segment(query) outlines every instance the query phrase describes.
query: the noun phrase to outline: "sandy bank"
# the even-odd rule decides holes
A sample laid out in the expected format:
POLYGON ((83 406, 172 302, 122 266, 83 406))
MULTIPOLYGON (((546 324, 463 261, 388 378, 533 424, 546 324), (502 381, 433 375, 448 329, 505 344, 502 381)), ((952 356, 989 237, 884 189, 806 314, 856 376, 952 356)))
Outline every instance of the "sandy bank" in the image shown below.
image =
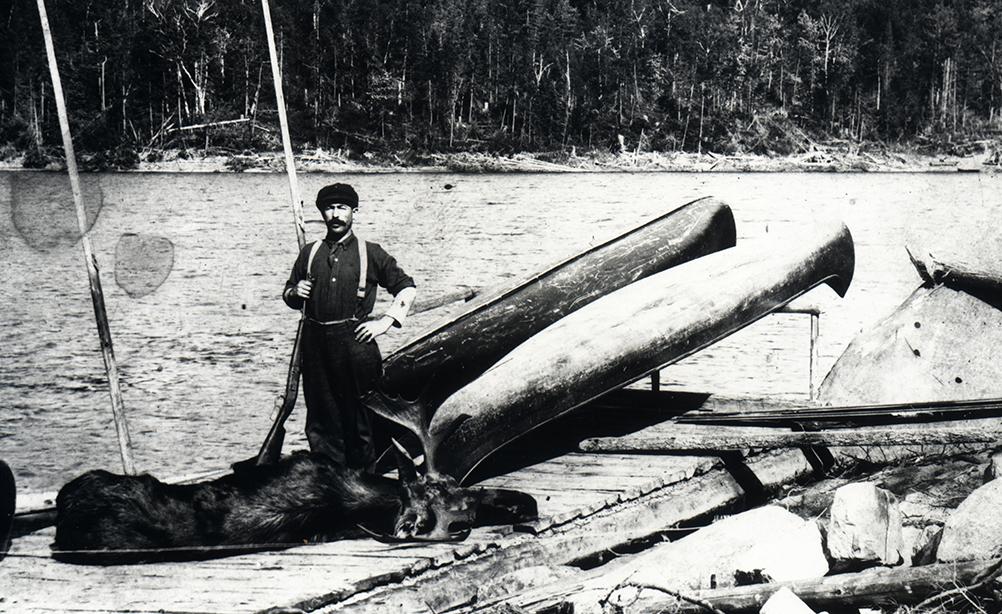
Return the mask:
MULTIPOLYGON (((417 155, 411 154, 350 156, 341 151, 312 150, 295 155, 297 172, 360 173, 410 172, 472 173, 539 172, 879 172, 999 172, 1002 168, 1002 148, 970 156, 926 155, 910 152, 816 151, 788 156, 639 152, 578 154, 571 152, 502 155, 471 153, 417 155)), ((137 168, 129 170, 141 172, 286 172, 283 152, 225 154, 172 150, 154 155, 142 154, 137 168)), ((0 170, 23 170, 21 157, 0 161, 0 170)), ((44 170, 61 170, 66 167, 60 162, 55 162, 44 170)), ((85 159, 80 165, 84 170, 88 167, 85 159)))

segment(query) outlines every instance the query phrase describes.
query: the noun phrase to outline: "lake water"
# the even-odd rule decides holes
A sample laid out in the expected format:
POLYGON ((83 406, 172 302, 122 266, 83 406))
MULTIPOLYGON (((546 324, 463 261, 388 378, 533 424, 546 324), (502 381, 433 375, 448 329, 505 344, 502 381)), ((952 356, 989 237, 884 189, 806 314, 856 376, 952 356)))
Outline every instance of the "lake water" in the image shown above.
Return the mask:
MULTIPOLYGON (((856 243, 856 276, 844 300, 823 285, 796 301, 822 309, 816 384, 857 333, 892 312, 921 282, 908 261, 905 245, 934 241, 962 222, 996 223, 1002 213, 1002 175, 985 173, 849 174, 807 173, 648 173, 454 175, 441 173, 391 173, 383 174, 306 174, 299 177, 308 219, 320 220, 310 201, 318 188, 335 180, 353 183, 363 199, 355 223, 360 235, 384 245, 417 281, 422 297, 436 297, 462 286, 493 286, 524 275, 694 199, 713 195, 732 205, 740 241, 838 216, 849 226, 856 243)), ((285 174, 228 174, 122 173, 84 176, 93 242, 102 280, 138 469, 161 477, 217 469, 255 454, 272 421, 274 400, 282 391, 298 315, 279 298, 297 249, 285 174), (116 247, 129 233, 166 239, 173 245, 173 264, 165 281, 152 293, 133 298, 116 283, 116 247)), ((53 489, 92 467, 121 470, 82 250, 74 235, 76 222, 65 176, 47 173, 9 172, 0 175, 0 457, 12 466, 23 490, 53 489)), ((809 317, 779 313, 662 372, 662 387, 740 396, 770 396, 806 402, 809 388, 809 317)), ((384 355, 442 315, 440 311, 412 316, 404 328, 380 339, 384 355)), ((304 447, 302 401, 287 426, 286 450, 304 447)), ((308 239, 322 236, 322 225, 307 224, 308 239)))

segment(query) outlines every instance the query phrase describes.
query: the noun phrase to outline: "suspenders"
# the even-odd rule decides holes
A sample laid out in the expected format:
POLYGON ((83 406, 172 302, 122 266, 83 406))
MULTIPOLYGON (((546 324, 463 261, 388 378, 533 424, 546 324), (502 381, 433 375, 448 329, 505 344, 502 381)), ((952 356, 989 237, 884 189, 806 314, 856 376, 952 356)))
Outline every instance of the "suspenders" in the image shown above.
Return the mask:
MULTIPOLYGON (((359 301, 364 299, 365 294, 368 265, 367 250, 366 242, 356 234, 355 236, 358 248, 360 267, 360 271, 356 295, 359 301)), ((312 244, 309 258, 307 266, 307 279, 312 279, 312 270, 313 262, 323 240, 318 240, 312 244)))
POLYGON ((366 241, 356 235, 356 241, 357 239, 360 267, 360 274, 357 289, 357 298, 361 301, 365 295, 368 264, 366 241))

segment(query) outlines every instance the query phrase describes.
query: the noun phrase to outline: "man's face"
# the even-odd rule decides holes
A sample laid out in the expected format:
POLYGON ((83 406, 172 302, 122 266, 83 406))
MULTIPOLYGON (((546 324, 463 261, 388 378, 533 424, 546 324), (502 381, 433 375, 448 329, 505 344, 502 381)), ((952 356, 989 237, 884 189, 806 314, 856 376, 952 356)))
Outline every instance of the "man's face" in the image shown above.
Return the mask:
POLYGON ((350 205, 335 203, 324 205, 324 207, 321 211, 326 225, 330 232, 339 236, 347 232, 352 227, 354 210, 350 205))

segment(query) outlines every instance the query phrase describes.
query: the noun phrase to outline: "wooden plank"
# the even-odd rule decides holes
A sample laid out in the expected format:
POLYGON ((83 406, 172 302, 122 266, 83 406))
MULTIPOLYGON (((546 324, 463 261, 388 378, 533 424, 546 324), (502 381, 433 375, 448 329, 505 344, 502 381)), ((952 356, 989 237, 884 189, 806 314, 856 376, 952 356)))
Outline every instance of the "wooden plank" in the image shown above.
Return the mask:
MULTIPOLYGON (((667 525, 710 511, 743 497, 743 490, 725 471, 709 469, 720 464, 718 459, 707 457, 651 464, 648 456, 614 455, 614 474, 627 472, 633 459, 639 475, 651 473, 649 484, 668 470, 682 476, 695 476, 691 482, 680 482, 643 495, 639 489, 612 482, 606 475, 576 481, 573 474, 576 466, 595 466, 602 458, 595 455, 575 454, 547 466, 567 470, 562 483, 555 472, 553 490, 534 488, 535 474, 529 469, 519 471, 519 481, 505 475, 496 480, 517 489, 526 490, 539 497, 541 510, 550 517, 539 524, 540 536, 498 528, 476 529, 466 543, 387 546, 369 539, 344 541, 193 563, 164 563, 135 566, 93 567, 62 564, 47 558, 54 528, 15 540, 15 549, 26 555, 8 558, 0 568, 0 586, 4 587, 5 604, 17 611, 124 611, 257 612, 276 606, 342 603, 355 594, 360 603, 375 604, 364 596, 399 592, 410 594, 424 608, 425 590, 436 596, 431 603, 452 602, 483 583, 482 571, 492 573, 537 564, 537 556, 564 562, 661 530, 667 525), (496 566, 483 561, 504 561, 496 566)), ((765 476, 775 462, 764 457, 752 463, 765 476)), ((389 602, 371 606, 381 613, 398 598, 393 596, 389 602)))
MULTIPOLYGON (((525 567, 560 565, 657 533, 677 524, 735 504, 747 494, 726 470, 716 469, 683 482, 671 485, 623 502, 613 508, 600 510, 586 517, 546 528, 535 536, 515 536, 498 551, 455 564, 417 578, 406 587, 394 587, 372 592, 338 608, 345 613, 421 610, 443 611, 473 602, 485 578, 496 578, 525 567)), ((796 479, 807 470, 801 452, 780 452, 750 459, 748 466, 769 489, 796 479)), ((334 602, 314 601, 304 605, 320 607, 334 602)))
POLYGON ((591 438, 580 443, 583 452, 675 452, 689 450, 731 450, 788 448, 819 445, 830 446, 941 445, 979 443, 994 443, 1002 439, 1002 425, 998 419, 989 419, 972 425, 971 421, 961 425, 941 423, 918 426, 882 426, 836 429, 822 431, 792 432, 788 430, 757 427, 732 427, 728 426, 680 428, 688 425, 657 426, 625 437, 591 438))

